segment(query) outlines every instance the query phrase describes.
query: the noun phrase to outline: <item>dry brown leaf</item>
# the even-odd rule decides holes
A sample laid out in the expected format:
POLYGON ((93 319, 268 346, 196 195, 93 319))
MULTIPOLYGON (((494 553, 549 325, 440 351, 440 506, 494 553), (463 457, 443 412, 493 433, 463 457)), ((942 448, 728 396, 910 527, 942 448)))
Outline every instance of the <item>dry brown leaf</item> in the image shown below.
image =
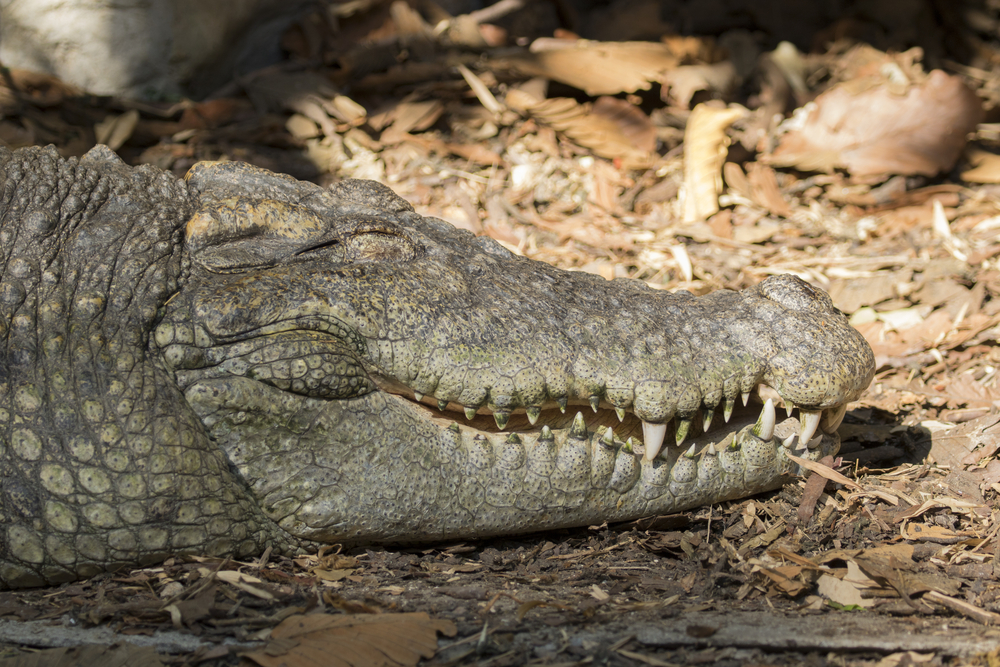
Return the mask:
POLYGON ((595 101, 591 109, 591 113, 611 121, 618 129, 618 133, 629 141, 636 148, 645 153, 650 154, 655 150, 657 141, 656 128, 647 114, 635 105, 628 102, 614 97, 602 96, 595 101))
POLYGON ((774 169, 758 162, 752 162, 747 165, 747 177, 751 192, 752 199, 759 205, 774 215, 787 218, 791 216, 794 211, 781 194, 774 169))
POLYGON ((385 131, 381 137, 382 143, 394 143, 392 137, 400 137, 414 131, 422 131, 433 125, 443 113, 444 105, 439 99, 419 102, 402 102, 395 107, 392 112, 392 123, 385 131))
POLYGON ((346 615, 316 614, 291 616, 271 631, 271 642, 264 649, 243 655, 262 667, 367 667, 414 665, 422 658, 429 659, 435 654, 437 647, 437 632, 451 637, 458 631, 453 621, 431 618, 426 612, 374 615, 346 615))
POLYGON ((962 172, 961 177, 965 182, 984 183, 1000 183, 1000 155, 977 149, 966 150, 966 158, 972 167, 962 172))
POLYGON ((725 130, 737 119, 744 115, 745 110, 739 107, 721 108, 700 103, 690 114, 685 131, 684 144, 684 204, 683 222, 688 223, 703 221, 719 210, 718 198, 722 188, 722 169, 730 142, 725 130))
POLYGON ((790 597, 796 597, 805 591, 810 586, 799 580, 799 576, 803 573, 803 567, 799 565, 787 565, 778 567, 767 567, 759 566, 758 571, 767 577, 778 590, 790 597))
POLYGON ((797 127, 781 137, 778 147, 765 161, 777 166, 794 166, 804 170, 827 171, 842 167, 855 176, 869 176, 883 174, 934 175, 953 166, 966 142, 966 135, 973 130, 982 116, 982 106, 977 96, 957 77, 935 70, 921 83, 911 86, 904 95, 894 94, 888 85, 853 91, 847 83, 836 86, 820 95, 811 106, 803 108, 797 127))
POLYGON ((853 582, 827 574, 822 574, 817 582, 817 593, 843 606, 855 606, 866 607, 871 605, 875 601, 861 597, 862 587, 857 586, 853 582))
POLYGON ((859 484, 824 464, 792 455, 786 452, 786 457, 790 460, 798 464, 802 467, 827 479, 843 485, 854 490, 863 490, 859 484))
POLYGON ((909 283, 909 277, 898 271, 880 271, 866 277, 846 280, 836 280, 831 283, 829 290, 830 296, 837 308, 851 315, 865 306, 872 306, 896 297, 900 286, 909 283))
POLYGON ((931 432, 931 456, 940 463, 951 465, 953 469, 960 469, 967 465, 974 465, 984 458, 991 456, 1000 448, 1000 415, 990 414, 950 428, 931 432))
POLYGON ((727 60, 713 65, 687 65, 674 68, 664 74, 661 96, 667 101, 678 107, 685 109, 689 108, 691 100, 698 91, 708 91, 714 99, 726 98, 739 82, 736 70, 731 61, 727 60))
POLYGON ((668 45, 651 42, 598 42, 586 40, 563 40, 543 38, 532 43, 530 53, 515 55, 493 60, 489 63, 490 67, 513 67, 530 76, 540 76, 567 84, 580 89, 592 96, 613 95, 650 89, 652 82, 660 81, 665 72, 677 66, 678 60, 668 45))
POLYGON ((902 529, 902 535, 905 539, 913 541, 927 541, 946 544, 974 538, 976 534, 966 531, 956 531, 946 527, 933 525, 909 523, 902 529))
POLYGON ((645 115, 637 108, 627 113, 627 121, 617 103, 581 104, 570 98, 555 98, 539 100, 530 94, 520 90, 510 90, 505 99, 510 108, 526 113, 540 122, 562 133, 578 144, 593 151, 596 155, 614 160, 622 167, 628 169, 648 168, 654 159, 651 153, 636 145, 634 137, 643 132, 642 126, 650 121, 637 121, 637 114, 645 115))
POLYGON ((140 114, 136 109, 131 109, 120 115, 110 115, 95 125, 94 129, 96 142, 107 145, 111 150, 116 151, 128 141, 137 126, 140 119, 140 114))

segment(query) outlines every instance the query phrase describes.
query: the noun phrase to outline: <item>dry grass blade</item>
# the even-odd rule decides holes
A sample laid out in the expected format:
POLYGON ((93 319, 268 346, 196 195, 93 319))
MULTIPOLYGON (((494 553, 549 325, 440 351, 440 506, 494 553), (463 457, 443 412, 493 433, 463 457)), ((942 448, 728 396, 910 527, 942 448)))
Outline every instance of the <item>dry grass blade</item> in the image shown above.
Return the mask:
POLYGON ((796 463, 802 467, 827 479, 844 485, 852 489, 859 491, 865 490, 859 484, 825 465, 786 453, 788 459, 796 463))

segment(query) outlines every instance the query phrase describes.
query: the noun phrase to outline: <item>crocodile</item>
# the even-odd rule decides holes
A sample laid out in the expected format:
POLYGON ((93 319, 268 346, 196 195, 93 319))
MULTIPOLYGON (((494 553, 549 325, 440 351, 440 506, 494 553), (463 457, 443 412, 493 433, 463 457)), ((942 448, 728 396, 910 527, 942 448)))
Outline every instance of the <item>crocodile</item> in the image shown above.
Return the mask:
POLYGON ((623 520, 692 508, 777 488, 800 472, 796 458, 817 459, 838 450, 837 427, 875 372, 872 350, 824 292, 791 275, 777 275, 743 291, 719 290, 703 296, 654 289, 641 282, 567 271, 519 256, 494 241, 419 214, 386 185, 347 179, 326 188, 237 162, 196 163, 182 180, 152 166, 130 167, 101 145, 79 158, 62 159, 53 147, 0 151, 0 586, 8 588, 56 584, 130 566, 146 567, 177 553, 252 557, 268 549, 295 554, 318 543, 389 544, 469 539, 623 520))

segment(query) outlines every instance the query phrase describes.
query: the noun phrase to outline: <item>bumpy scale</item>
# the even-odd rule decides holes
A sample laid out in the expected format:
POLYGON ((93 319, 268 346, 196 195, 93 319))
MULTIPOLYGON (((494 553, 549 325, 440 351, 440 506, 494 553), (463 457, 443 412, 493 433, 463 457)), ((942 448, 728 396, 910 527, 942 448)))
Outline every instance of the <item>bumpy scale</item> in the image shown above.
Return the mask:
POLYGON ((185 552, 249 556, 269 546, 292 552, 312 542, 414 542, 539 530, 674 511, 775 488, 797 472, 785 452, 816 459, 840 446, 836 433, 846 405, 869 384, 875 363, 870 349, 823 293, 791 276, 777 276, 741 293, 723 290, 700 298, 651 290, 639 283, 571 273, 513 255, 494 242, 417 215, 406 202, 375 182, 345 181, 328 190, 241 164, 200 164, 182 182, 149 166, 132 170, 101 146, 79 160, 61 160, 52 148, 0 152, 0 586, 13 587, 54 583, 185 552), (741 408, 760 383, 770 385, 799 416, 777 423, 773 402, 741 408))

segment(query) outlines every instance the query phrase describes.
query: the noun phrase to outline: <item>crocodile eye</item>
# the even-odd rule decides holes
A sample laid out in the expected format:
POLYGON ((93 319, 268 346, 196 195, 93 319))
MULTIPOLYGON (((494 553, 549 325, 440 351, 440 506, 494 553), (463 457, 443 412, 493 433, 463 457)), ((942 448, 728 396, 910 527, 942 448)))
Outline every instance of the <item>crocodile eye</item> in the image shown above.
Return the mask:
POLYGON ((357 262, 381 262, 404 261, 412 259, 415 255, 415 247, 409 240, 396 234, 380 231, 373 231, 353 235, 347 239, 344 245, 347 260, 357 262))

